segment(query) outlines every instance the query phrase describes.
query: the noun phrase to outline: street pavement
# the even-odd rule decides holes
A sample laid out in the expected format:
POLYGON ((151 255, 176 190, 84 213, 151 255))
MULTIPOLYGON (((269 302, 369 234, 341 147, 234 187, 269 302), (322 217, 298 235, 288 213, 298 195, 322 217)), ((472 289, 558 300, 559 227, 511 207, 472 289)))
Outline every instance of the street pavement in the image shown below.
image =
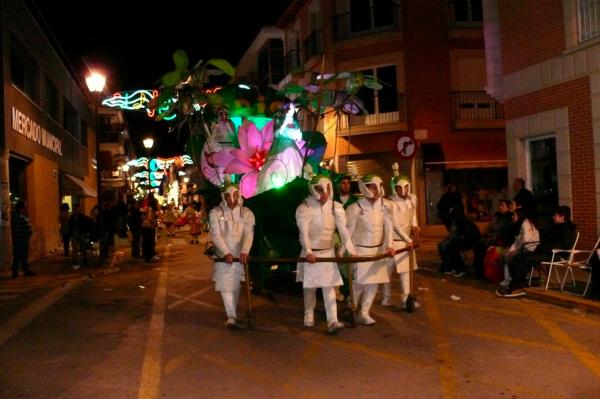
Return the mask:
MULTIPOLYGON (((331 398, 338 397, 383 398, 600 398, 600 317, 592 308, 556 306, 528 298, 512 299, 497 298, 487 286, 432 273, 436 265, 431 243, 423 245, 418 256, 421 269, 415 280, 417 299, 423 307, 411 314, 374 304, 372 313, 378 324, 370 327, 348 327, 335 336, 327 336, 322 302, 318 304, 316 328, 302 327, 303 309, 299 286, 293 284, 293 276, 278 275, 279 288, 252 296, 255 328, 227 331, 220 299, 211 280, 212 264, 203 254, 203 245, 191 245, 184 232, 174 238, 159 238, 160 262, 150 264, 129 258, 125 242, 120 240, 113 264, 105 266, 92 265, 74 271, 60 256, 35 265, 36 277, 0 280, 0 398, 218 398, 241 397, 282 398, 331 398)), ((246 323, 246 298, 243 290, 238 310, 241 323, 246 323)))

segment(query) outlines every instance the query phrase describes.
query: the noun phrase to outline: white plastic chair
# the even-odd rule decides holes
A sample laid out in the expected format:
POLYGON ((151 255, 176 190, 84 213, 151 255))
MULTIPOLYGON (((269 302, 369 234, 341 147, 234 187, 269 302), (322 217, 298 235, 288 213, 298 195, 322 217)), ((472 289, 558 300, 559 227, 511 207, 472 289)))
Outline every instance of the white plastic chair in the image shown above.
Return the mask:
POLYGON ((564 266, 573 262, 576 251, 575 249, 580 235, 578 231, 571 249, 552 249, 552 257, 550 262, 545 261, 533 266, 530 271, 529 286, 531 286, 531 281, 533 276, 533 272, 537 267, 538 275, 541 279, 541 273, 544 272, 547 276, 545 290, 547 290, 552 276, 552 271, 554 270, 558 282, 561 286, 561 290, 564 283, 558 272, 557 267, 564 266), (547 273, 541 269, 542 267, 547 268, 547 273))
POLYGON ((592 274, 591 260, 598 248, 600 244, 600 239, 598 239, 594 246, 591 250, 581 250, 573 251, 577 254, 584 253, 589 253, 585 260, 576 261, 574 260, 566 264, 566 270, 561 286, 561 291, 580 296, 585 296, 591 282, 592 274), (570 291, 565 291, 564 286, 568 275, 570 274, 573 284, 573 288, 576 288, 576 282, 574 276, 573 269, 583 271, 588 273, 588 277, 585 288, 582 294, 578 294, 574 292, 570 291))

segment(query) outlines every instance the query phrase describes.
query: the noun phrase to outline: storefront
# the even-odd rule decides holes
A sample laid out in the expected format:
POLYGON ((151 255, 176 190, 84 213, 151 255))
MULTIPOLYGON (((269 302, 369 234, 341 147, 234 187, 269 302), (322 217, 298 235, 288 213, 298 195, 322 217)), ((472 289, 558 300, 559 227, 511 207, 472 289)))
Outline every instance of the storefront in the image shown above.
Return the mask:
POLYGON ((60 247, 59 221, 59 207, 64 200, 71 205, 83 203, 85 198, 96 199, 95 178, 91 165, 90 139, 94 137, 87 127, 93 125, 92 114, 86 97, 48 40, 37 22, 23 3, 15 0, 1 1, 0 20, 3 73, 2 107, 3 125, 0 134, 0 205, 1 213, 0 244, 0 267, 7 268, 11 258, 10 214, 17 201, 26 201, 33 232, 30 242, 30 260, 42 258, 60 247))

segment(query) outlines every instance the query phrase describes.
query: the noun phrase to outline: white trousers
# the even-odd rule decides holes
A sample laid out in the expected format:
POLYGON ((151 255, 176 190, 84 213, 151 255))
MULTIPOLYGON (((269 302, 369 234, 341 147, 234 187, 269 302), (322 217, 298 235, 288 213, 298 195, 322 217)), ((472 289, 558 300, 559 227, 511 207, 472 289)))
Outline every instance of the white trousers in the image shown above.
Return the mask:
MULTIPOLYGON (((333 321, 338 321, 337 310, 336 296, 334 287, 321 287, 323 295, 324 305, 326 313, 327 321, 329 323, 333 321)), ((306 314, 314 315, 314 311, 316 304, 316 292, 317 288, 303 288, 304 304, 305 315, 306 314)))
POLYGON ((378 290, 378 284, 363 284, 353 283, 354 298, 354 302, 359 309, 362 315, 369 315, 370 310, 378 290))
MULTIPOLYGON (((405 303, 410 293, 410 285, 409 272, 405 272, 403 273, 398 273, 399 277, 401 297, 402 304, 405 303)), ((392 292, 391 291, 391 283, 383 283, 383 298, 391 299, 392 292)))
POLYGON ((221 292, 221 294, 227 318, 237 319, 237 315, 236 311, 239 298, 240 291, 239 286, 236 291, 232 292, 221 292))

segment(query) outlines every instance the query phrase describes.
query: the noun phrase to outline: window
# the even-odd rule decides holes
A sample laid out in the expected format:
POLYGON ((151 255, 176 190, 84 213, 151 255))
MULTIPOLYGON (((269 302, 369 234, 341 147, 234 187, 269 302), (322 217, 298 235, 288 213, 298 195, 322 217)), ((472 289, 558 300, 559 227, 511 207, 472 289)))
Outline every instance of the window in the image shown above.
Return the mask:
POLYGON ((369 30, 394 24, 394 3, 390 0, 351 0, 350 4, 351 12, 350 22, 351 24, 351 31, 354 32, 369 30))
POLYGON ((66 131, 70 133, 73 137, 78 138, 79 136, 79 128, 80 128, 78 115, 76 111, 72 105, 65 99, 63 99, 63 126, 66 131))
POLYGON ((577 3, 578 30, 579 38, 579 42, 586 41, 600 36, 600 0, 578 0, 577 3))
POLYGON ((38 95, 39 91, 38 72, 38 66, 34 59, 30 56, 25 47, 18 40, 15 36, 11 35, 10 50, 10 66, 11 82, 32 100, 37 103, 39 99, 38 95))
POLYGON ((528 180, 531 184, 531 190, 535 199, 535 208, 536 214, 542 227, 547 227, 551 222, 552 215, 555 209, 558 205, 558 181, 556 151, 556 139, 553 135, 549 137, 536 138, 527 141, 527 149, 529 176, 528 180))
POLYGON ((81 137, 80 138, 80 143, 85 147, 87 147, 88 144, 87 139, 88 127, 86 122, 82 119, 81 118, 80 133, 81 137))
POLYGON ((371 114, 378 113, 397 112, 399 109, 399 98, 397 90, 396 78, 396 66, 392 65, 373 69, 365 70, 361 71, 366 75, 371 75, 383 84, 383 88, 379 90, 374 90, 364 87, 359 90, 358 96, 363 102, 365 109, 371 114))
POLYGON ((261 50, 258 55, 258 73, 260 84, 278 84, 283 79, 284 75, 283 68, 284 68, 283 41, 279 39, 269 39, 266 45, 261 50))
POLYGON ((44 108, 48 115, 58 123, 60 123, 60 113, 59 92, 58 88, 50 78, 46 75, 45 82, 45 95, 44 108))
POLYGON ((483 17, 482 0, 449 0, 449 24, 451 28, 481 28, 482 26, 483 17))

